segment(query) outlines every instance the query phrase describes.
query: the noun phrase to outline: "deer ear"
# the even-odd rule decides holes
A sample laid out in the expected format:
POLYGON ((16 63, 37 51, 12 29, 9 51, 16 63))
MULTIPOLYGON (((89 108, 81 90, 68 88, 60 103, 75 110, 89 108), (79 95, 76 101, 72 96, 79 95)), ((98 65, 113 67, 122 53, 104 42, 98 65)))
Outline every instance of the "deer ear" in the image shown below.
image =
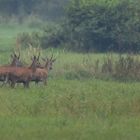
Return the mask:
POLYGON ((20 59, 20 53, 19 51, 18 59, 20 59))
POLYGON ((38 61, 40 57, 40 51, 37 58, 38 61))

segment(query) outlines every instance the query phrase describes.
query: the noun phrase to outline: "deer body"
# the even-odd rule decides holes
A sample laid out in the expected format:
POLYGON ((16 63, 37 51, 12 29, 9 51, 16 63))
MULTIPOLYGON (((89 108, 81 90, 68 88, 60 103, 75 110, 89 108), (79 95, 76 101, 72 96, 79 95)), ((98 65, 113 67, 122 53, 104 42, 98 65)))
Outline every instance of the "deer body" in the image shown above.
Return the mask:
POLYGON ((7 75, 12 69, 14 67, 8 66, 0 66, 0 81, 4 81, 7 75))
POLYGON ((15 87, 15 84, 18 83, 23 83, 24 85, 24 87, 29 87, 29 83, 31 80, 33 76, 34 72, 35 71, 31 68, 25 67, 21 68, 17 67, 14 67, 9 73, 8 75, 9 79, 11 82, 11 87, 15 87))
POLYGON ((32 78, 32 81, 35 81, 36 85, 38 82, 43 82, 46 86, 47 82, 48 72, 45 68, 37 68, 35 73, 34 74, 32 78))

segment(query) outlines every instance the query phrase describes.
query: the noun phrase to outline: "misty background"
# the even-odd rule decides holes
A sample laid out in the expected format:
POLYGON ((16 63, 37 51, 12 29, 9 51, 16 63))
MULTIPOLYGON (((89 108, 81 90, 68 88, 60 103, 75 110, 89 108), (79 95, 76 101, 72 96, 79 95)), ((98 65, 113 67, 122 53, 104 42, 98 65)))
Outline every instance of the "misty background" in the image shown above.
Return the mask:
POLYGON ((39 43, 42 48, 54 47, 55 48, 65 48, 69 50, 87 52, 91 51, 98 52, 106 52, 110 51, 119 52, 131 52, 138 53, 140 50, 140 0, 0 0, 0 24, 3 25, 9 24, 12 25, 25 25, 31 28, 41 29, 41 32, 34 32, 32 35, 27 32, 22 32, 18 36, 18 40, 22 47, 27 47, 27 44, 32 44, 37 47, 36 43, 40 42, 39 43))

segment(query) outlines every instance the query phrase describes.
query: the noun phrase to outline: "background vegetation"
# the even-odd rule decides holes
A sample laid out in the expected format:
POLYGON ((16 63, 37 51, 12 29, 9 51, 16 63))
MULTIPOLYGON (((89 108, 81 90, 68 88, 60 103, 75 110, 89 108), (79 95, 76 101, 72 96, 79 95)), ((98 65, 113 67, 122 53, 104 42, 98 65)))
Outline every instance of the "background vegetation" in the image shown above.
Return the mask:
POLYGON ((24 0, 19 1, 17 0, 0 0, 0 6, 1 4, 0 13, 0 22, 3 23, 8 21, 17 23, 22 24, 26 24, 31 27, 41 27, 43 33, 38 33, 40 43, 43 48, 52 47, 64 47, 76 51, 82 51, 89 52, 87 51, 102 52, 110 51, 125 52, 138 52, 140 49, 140 14, 140 4, 139 0, 92 0, 61 0, 61 2, 57 0, 43 0, 40 2, 37 0, 32 0, 28 1, 24 0))
MULTIPOLYGON (((52 51, 57 58, 52 71, 49 72, 48 84, 47 88, 40 83, 37 86, 32 82, 29 89, 24 89, 22 85, 17 85, 15 89, 11 89, 8 85, 0 88, 0 139, 5 140, 47 140, 45 139, 54 140, 94 140, 92 139, 101 140, 140 140, 140 88, 139 84, 140 76, 140 59, 139 55, 140 27, 140 19, 139 12, 140 4, 139 0, 64 0, 40 0, 0 0, 0 64, 3 65, 10 63, 10 54, 15 50, 21 50, 21 61, 28 66, 31 62, 30 58, 35 51, 29 44, 36 48, 41 47, 41 57, 51 56, 52 51)), ((42 64, 44 63, 40 60, 42 64)))

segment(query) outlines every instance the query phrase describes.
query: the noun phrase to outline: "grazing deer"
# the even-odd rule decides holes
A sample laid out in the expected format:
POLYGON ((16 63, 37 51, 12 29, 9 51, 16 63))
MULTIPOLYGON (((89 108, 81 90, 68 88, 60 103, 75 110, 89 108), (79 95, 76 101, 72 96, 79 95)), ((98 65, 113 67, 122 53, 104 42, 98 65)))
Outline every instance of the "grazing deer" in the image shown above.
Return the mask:
POLYGON ((49 58, 46 59, 42 58, 43 61, 45 61, 45 66, 43 67, 37 68, 32 78, 32 81, 35 81, 36 85, 38 82, 43 82, 45 86, 46 85, 47 85, 48 72, 53 69, 52 68, 53 63, 57 60, 55 59, 57 58, 53 59, 53 54, 52 56, 49 60, 49 58))

